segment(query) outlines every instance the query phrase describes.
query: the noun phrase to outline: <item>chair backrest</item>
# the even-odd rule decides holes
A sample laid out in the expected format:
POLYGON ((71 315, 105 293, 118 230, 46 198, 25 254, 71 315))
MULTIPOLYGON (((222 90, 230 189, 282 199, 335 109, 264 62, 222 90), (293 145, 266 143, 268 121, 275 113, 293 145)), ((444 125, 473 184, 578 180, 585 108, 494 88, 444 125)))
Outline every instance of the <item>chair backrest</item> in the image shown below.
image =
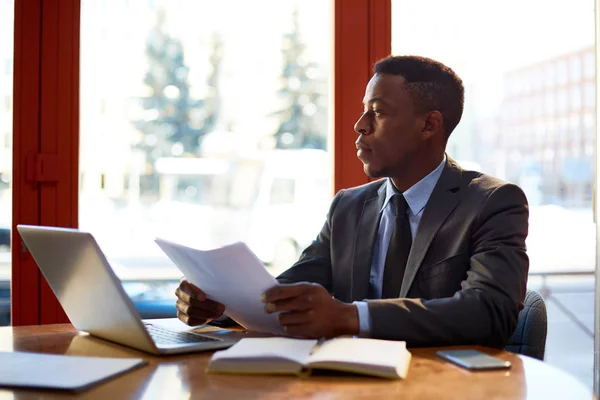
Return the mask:
POLYGON ((518 318, 518 325, 513 335, 505 348, 505 350, 529 356, 540 360, 544 359, 545 348, 547 332, 547 315, 545 303, 541 295, 537 292, 533 290, 528 290, 524 302, 524 307, 520 312, 518 318))

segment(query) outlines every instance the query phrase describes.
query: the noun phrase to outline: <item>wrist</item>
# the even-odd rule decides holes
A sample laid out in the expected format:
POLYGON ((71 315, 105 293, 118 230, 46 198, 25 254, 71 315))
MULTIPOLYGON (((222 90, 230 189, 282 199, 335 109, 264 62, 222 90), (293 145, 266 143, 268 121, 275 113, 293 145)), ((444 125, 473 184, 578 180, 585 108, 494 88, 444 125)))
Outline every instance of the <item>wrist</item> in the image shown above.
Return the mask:
POLYGON ((341 312, 338 314, 340 319, 340 327, 339 332, 337 336, 348 335, 354 336, 359 334, 360 330, 358 312, 356 305, 352 304, 342 303, 341 312))

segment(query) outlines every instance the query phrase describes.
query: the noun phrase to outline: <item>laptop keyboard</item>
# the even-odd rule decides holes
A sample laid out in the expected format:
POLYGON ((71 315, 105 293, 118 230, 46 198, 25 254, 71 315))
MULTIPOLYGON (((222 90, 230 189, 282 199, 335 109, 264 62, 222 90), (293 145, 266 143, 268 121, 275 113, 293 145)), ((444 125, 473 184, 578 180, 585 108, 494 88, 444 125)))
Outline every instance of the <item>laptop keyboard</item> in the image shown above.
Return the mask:
POLYGON ((207 336, 203 336, 186 332, 178 332, 149 324, 145 324, 147 330, 157 345, 158 344, 180 344, 195 343, 219 341, 221 340, 207 336))

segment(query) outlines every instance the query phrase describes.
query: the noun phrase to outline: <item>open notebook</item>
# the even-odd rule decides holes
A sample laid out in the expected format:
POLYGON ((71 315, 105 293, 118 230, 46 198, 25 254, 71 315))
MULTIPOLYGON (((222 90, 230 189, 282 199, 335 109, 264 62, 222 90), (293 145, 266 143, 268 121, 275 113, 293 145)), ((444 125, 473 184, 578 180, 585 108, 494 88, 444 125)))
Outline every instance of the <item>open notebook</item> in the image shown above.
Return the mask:
POLYGON ((411 357, 411 353, 406 349, 406 343, 402 341, 389 341, 373 339, 351 338, 339 338, 321 342, 314 340, 274 337, 270 338, 244 338, 229 349, 214 353, 208 367, 208 372, 227 373, 266 374, 294 374, 298 375, 309 374, 313 370, 319 369, 349 372, 376 376, 393 379, 406 378, 411 357))

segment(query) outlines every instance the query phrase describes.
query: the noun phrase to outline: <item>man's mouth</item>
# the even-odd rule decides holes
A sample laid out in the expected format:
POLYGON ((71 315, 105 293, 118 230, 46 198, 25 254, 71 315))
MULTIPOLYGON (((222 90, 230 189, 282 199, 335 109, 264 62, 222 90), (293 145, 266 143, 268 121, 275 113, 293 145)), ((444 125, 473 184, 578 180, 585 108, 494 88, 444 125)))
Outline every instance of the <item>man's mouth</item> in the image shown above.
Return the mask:
POLYGON ((360 143, 358 143, 356 144, 357 150, 357 157, 362 160, 363 159, 366 157, 368 157, 371 152, 372 154, 372 150, 368 147, 360 143))

